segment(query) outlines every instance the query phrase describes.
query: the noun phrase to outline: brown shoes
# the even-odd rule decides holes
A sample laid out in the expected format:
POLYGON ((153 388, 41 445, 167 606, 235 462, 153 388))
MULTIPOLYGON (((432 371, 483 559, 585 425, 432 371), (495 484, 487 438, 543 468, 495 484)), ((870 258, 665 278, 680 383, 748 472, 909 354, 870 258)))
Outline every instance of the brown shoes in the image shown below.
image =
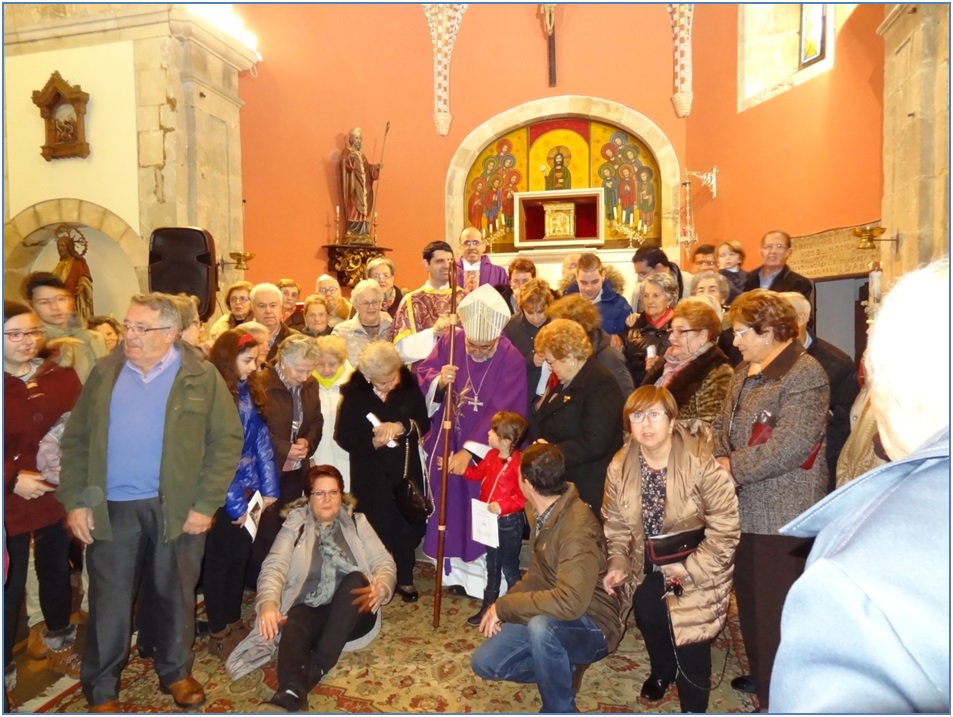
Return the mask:
POLYGON ((71 645, 60 650, 50 651, 48 658, 48 665, 49 669, 56 673, 65 675, 74 680, 78 680, 80 676, 81 662, 82 664, 81 656, 74 651, 74 647, 71 645))
POLYGON ((121 706, 119 700, 109 700, 109 701, 96 705, 90 707, 90 713, 105 713, 116 714, 122 712, 121 706))
POLYGON ((184 709, 188 710, 197 708, 205 703, 206 697, 202 685, 190 675, 188 677, 168 685, 164 685, 160 684, 160 691, 171 695, 176 705, 184 709))
POLYGON ((46 628, 46 622, 40 622, 30 628, 27 646, 27 654, 30 659, 37 660, 42 660, 47 658, 50 652, 42 638, 44 632, 46 628))

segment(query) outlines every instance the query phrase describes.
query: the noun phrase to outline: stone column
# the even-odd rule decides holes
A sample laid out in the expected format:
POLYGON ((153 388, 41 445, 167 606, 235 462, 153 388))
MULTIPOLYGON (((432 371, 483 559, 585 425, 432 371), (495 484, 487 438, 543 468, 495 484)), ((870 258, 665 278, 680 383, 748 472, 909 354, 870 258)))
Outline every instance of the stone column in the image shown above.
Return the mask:
POLYGON ((887 16, 877 31, 884 39, 885 57, 883 156, 884 188, 881 225, 887 230, 883 238, 899 236, 899 243, 885 242, 879 244, 880 260, 884 270, 884 286, 889 287, 894 279, 924 263, 948 254, 949 237, 949 5, 898 4, 887 6, 887 16))

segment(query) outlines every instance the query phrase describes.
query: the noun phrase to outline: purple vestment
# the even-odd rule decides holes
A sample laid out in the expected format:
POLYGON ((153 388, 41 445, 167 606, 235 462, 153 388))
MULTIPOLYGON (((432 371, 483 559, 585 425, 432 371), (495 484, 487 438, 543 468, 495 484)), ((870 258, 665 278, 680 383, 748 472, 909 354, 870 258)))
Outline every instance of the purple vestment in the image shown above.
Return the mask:
MULTIPOLYGON (((497 350, 489 361, 478 363, 466 354, 464 331, 456 330, 454 359, 458 369, 454 386, 454 427, 450 442, 451 454, 462 449, 465 441, 487 444, 492 415, 501 410, 511 411, 525 417, 528 404, 526 381, 525 359, 504 335, 500 336, 497 350)), ((471 539, 470 500, 479 498, 480 483, 450 473, 448 480, 446 519, 445 558, 458 557, 468 563, 485 553, 485 546, 471 539)), ((442 455, 443 439, 442 425, 445 406, 441 405, 432 419, 432 427, 425 440, 428 468, 436 510, 428 522, 423 551, 436 558, 441 475, 436 459, 442 455)), ((442 336, 428 357, 418 364, 416 371, 421 390, 426 395, 434 379, 438 377, 442 367, 448 363, 450 334, 442 336)))
MULTIPOLYGON (((482 255, 479 262, 480 268, 479 286, 489 284, 493 286, 506 286, 510 283, 507 270, 500 266, 493 264, 486 255, 482 255)), ((462 258, 458 258, 455 263, 457 276, 457 285, 461 287, 465 285, 464 277, 463 262, 462 258)))

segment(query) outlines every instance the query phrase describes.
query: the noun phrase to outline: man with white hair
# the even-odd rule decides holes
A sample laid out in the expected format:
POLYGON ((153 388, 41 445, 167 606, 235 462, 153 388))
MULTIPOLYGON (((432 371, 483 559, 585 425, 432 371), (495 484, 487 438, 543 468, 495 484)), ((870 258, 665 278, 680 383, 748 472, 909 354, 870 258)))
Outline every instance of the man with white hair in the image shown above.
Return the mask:
MULTIPOLYGON (((484 284, 459 301, 458 312, 463 328, 440 338, 429 356, 416 367, 419 384, 426 397, 430 416, 444 409, 447 385, 453 384, 453 426, 450 438, 450 464, 447 489, 445 547, 445 585, 459 585, 470 596, 483 596, 486 583, 484 556, 485 547, 471 538, 471 499, 479 499, 480 483, 468 481, 461 475, 474 457, 463 447, 467 441, 486 444, 492 417, 497 411, 508 410, 525 417, 528 406, 525 359, 501 331, 510 318, 506 302, 492 286, 484 284), (450 340, 454 340, 454 364, 449 363, 450 340)), ((441 470, 437 460, 442 456, 444 418, 432 420, 432 429, 424 441, 435 506, 440 504, 441 486, 441 470)), ((432 557, 437 556, 438 518, 436 511, 428 522, 423 552, 432 557)))
POLYGON ((347 299, 342 296, 340 284, 337 279, 328 274, 323 274, 317 278, 315 292, 324 298, 328 306, 329 316, 327 321, 332 328, 339 323, 355 316, 355 309, 347 299))
POLYGON ((950 399, 950 291, 948 258, 906 274, 887 295, 871 330, 865 367, 872 405, 884 448, 891 461, 840 488, 780 530, 785 535, 816 538, 804 572, 790 590, 783 609, 781 641, 771 679, 771 709, 780 712, 859 712, 898 713, 950 711, 950 464, 949 435, 950 399), (909 336, 916 336, 915 354, 911 354, 909 336))
POLYGON ((353 368, 358 366, 361 350, 372 341, 386 340, 392 323, 391 316, 382 310, 384 293, 376 280, 366 279, 358 283, 352 291, 351 299, 358 313, 352 318, 337 324, 332 331, 332 335, 338 336, 344 339, 347 347, 348 361, 353 368))
POLYGON ((286 337, 300 332, 290 328, 281 321, 282 309, 282 294, 277 285, 269 283, 260 283, 252 288, 250 295, 251 308, 253 320, 264 326, 269 331, 269 349, 265 360, 269 362, 275 358, 279 346, 286 337))
POLYGON ((808 353, 821 365, 828 377, 830 388, 829 416, 826 431, 826 459, 828 466, 829 490, 833 490, 836 483, 836 471, 837 461, 851 430, 850 411, 860 389, 854 364, 850 356, 832 344, 817 337, 808 330, 811 316, 811 303, 799 292, 782 292, 781 294, 793 307, 797 316, 799 339, 808 353))

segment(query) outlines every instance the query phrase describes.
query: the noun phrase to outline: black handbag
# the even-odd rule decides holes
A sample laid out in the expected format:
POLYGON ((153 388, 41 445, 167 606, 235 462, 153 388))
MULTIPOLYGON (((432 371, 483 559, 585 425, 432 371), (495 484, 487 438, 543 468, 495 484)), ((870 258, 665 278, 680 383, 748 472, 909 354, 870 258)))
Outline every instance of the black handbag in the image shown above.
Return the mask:
POLYGON ((660 566, 682 561, 694 552, 703 540, 705 536, 705 527, 696 529, 648 537, 647 546, 649 560, 655 565, 660 566))
POLYGON ((411 420, 411 430, 406 437, 405 444, 405 462, 403 478, 395 487, 393 493, 394 501, 403 518, 411 525, 423 525, 434 512, 434 506, 427 489, 427 475, 422 476, 424 488, 423 492, 410 477, 409 468, 412 451, 418 453, 419 432, 415 422, 411 420), (413 440, 412 436, 416 432, 418 440, 413 440))

